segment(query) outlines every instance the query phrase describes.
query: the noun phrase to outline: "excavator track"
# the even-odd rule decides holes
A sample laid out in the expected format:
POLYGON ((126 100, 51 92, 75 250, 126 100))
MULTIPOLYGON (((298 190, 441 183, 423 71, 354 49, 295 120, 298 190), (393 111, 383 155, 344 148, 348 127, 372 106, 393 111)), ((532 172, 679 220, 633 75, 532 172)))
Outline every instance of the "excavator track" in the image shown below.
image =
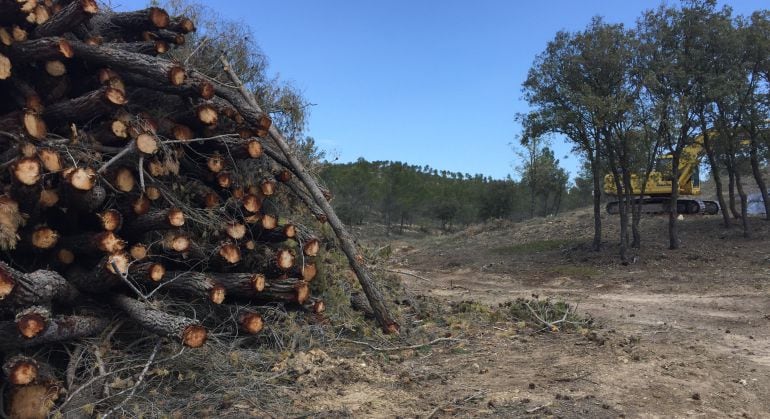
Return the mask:
MULTIPOLYGON (((693 199, 679 199, 677 202, 677 213, 688 215, 714 215, 719 213, 720 208, 717 202, 713 201, 693 199)), ((642 213, 649 214, 664 214, 669 212, 670 199, 667 197, 650 197, 641 199, 642 209, 642 213)), ((619 201, 612 201, 605 206, 608 213, 614 215, 619 214, 619 201)), ((634 203, 639 203, 639 198, 634 203)))

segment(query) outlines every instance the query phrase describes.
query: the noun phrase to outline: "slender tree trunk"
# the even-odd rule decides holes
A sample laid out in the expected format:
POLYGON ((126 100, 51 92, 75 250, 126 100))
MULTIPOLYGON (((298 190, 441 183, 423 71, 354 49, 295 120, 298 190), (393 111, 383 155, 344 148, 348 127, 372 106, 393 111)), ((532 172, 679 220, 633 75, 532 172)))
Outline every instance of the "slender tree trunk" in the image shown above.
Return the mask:
POLYGON ((758 187, 759 187, 765 209, 765 220, 770 220, 770 200, 768 197, 768 192, 766 184, 761 173, 761 172, 758 154, 758 146, 756 136, 756 134, 751 136, 750 161, 753 175, 758 187))
MULTIPOLYGON (((723 224, 725 228, 730 228, 732 224, 724 198, 723 189, 719 167, 714 150, 711 144, 711 141, 708 135, 704 135, 704 146, 711 170, 711 174, 715 184, 717 198, 723 218, 723 224)), ((704 133, 707 132, 704 128, 704 133)))
POLYGON ((591 156, 589 163, 592 171, 593 185, 594 232, 592 247, 593 251, 600 251, 601 247, 602 232, 601 213, 602 215, 601 202, 601 195, 602 191, 601 186, 601 176, 599 164, 598 151, 597 149, 596 156, 591 156))
MULTIPOLYGON (((621 174, 617 164, 617 158, 612 147, 608 145, 607 150, 608 157, 608 161, 615 185, 617 194, 620 226, 620 237, 619 250, 621 261, 627 263, 628 235, 628 205, 627 194, 623 183, 625 174, 621 174)), ((607 134, 607 143, 609 144, 611 140, 607 134)))
POLYGON ((679 166, 681 155, 681 150, 676 150, 672 155, 672 193, 670 201, 669 222, 669 248, 673 250, 679 249, 680 245, 678 234, 678 210, 679 186, 679 166))
MULTIPOLYGON (((743 231, 743 236, 746 238, 750 238, 751 234, 749 222, 747 214, 748 204, 748 197, 743 187, 742 183, 741 176, 737 168, 734 172, 735 176, 735 182, 737 190, 739 194, 741 206, 741 215, 743 231)), ((732 166, 735 168, 735 165, 732 166)))
POLYGON ((736 184, 736 177, 733 169, 730 164, 728 164, 729 186, 729 208, 733 218, 738 219, 740 218, 740 213, 737 209, 736 204, 735 188, 736 184))

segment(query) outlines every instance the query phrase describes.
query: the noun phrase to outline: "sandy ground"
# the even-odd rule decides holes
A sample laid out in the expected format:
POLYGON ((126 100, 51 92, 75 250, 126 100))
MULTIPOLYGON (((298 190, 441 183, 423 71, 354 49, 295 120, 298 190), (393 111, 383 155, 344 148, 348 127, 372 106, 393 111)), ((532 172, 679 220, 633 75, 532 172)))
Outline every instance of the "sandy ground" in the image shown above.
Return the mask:
POLYGON ((397 236, 380 241, 392 246, 389 268, 420 276, 401 275, 410 293, 433 297, 441 304, 470 300, 491 306, 520 297, 554 297, 578 305, 578 313, 596 319, 592 332, 526 333, 510 322, 483 325, 464 321, 449 328, 455 341, 417 350, 381 352, 362 347, 360 353, 342 357, 321 353, 305 354, 310 360, 298 375, 306 378, 301 406, 317 417, 638 417, 647 418, 696 417, 770 417, 770 230, 766 222, 754 220, 754 239, 743 239, 738 229, 722 230, 717 217, 695 218, 682 222, 683 249, 673 251, 666 250, 665 218, 648 218, 643 225, 646 241, 634 264, 621 265, 612 248, 615 232, 613 219, 604 219, 608 249, 598 255, 586 249, 592 219, 587 211, 561 217, 518 224, 501 222, 442 237, 397 236))

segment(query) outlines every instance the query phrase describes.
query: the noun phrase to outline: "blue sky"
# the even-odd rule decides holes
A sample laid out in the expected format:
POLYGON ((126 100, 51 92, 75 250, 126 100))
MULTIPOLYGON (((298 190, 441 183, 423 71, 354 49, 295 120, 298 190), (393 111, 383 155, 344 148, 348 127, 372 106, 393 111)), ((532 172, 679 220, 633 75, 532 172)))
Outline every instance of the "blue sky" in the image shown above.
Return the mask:
MULTIPOLYGON (((559 29, 580 30, 597 14, 609 21, 632 25, 643 10, 659 6, 659 1, 562 0, 544 1, 446 1, 288 0, 264 2, 231 0, 205 2, 227 19, 243 22, 251 27, 258 43, 270 60, 270 71, 298 87, 312 104, 308 132, 329 155, 344 163, 362 157, 371 160, 398 160, 455 172, 480 173, 497 178, 515 174, 516 158, 509 144, 515 141, 520 129, 514 120, 515 113, 527 111, 527 104, 521 100, 521 85, 534 58, 559 29)), ((553 144, 563 166, 574 175, 580 160, 558 138, 553 144)), ((768 6, 767 0, 742 0, 728 2, 739 15, 768 6)), ((141 7, 148 2, 139 0, 113 0, 113 5, 125 10, 141 7)))

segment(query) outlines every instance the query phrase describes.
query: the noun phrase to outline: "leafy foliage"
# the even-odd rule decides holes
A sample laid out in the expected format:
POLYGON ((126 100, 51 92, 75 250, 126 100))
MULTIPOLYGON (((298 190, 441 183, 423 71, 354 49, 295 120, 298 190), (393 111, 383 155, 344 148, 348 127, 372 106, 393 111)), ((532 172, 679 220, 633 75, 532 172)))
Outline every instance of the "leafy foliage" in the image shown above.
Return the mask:
POLYGON ((336 196, 332 202, 339 215, 348 223, 359 224, 369 221, 379 221, 389 226, 398 226, 400 230, 409 225, 418 224, 425 226, 435 225, 447 231, 458 225, 463 225, 495 218, 522 219, 530 217, 532 212, 529 206, 530 190, 534 190, 543 204, 539 206, 536 215, 547 215, 562 209, 569 209, 554 194, 564 194, 565 202, 582 203, 585 199, 574 198, 569 195, 586 192, 578 188, 567 190, 567 176, 549 149, 541 150, 537 167, 544 170, 535 177, 530 168, 524 168, 522 173, 527 180, 516 181, 511 178, 499 180, 483 176, 435 170, 429 167, 412 166, 399 162, 381 161, 369 162, 361 158, 356 163, 340 164, 327 164, 320 173, 323 180, 336 196))

